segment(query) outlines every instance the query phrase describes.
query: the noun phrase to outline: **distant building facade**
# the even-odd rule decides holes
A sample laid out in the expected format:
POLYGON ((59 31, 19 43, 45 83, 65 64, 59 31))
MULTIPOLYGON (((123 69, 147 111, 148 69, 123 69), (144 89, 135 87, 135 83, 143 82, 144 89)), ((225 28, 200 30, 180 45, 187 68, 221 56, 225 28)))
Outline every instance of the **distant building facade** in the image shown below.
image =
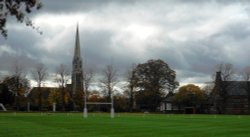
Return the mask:
POLYGON ((174 111, 175 110, 179 108, 176 108, 176 107, 173 102, 174 94, 171 92, 167 94, 167 95, 161 102, 159 109, 161 112, 169 113, 173 113, 174 111))
POLYGON ((249 114, 250 112, 250 86, 250 82, 248 81, 223 81, 221 77, 221 72, 217 72, 216 76, 215 85, 210 96, 209 101, 211 104, 210 111, 211 113, 228 114, 249 114))

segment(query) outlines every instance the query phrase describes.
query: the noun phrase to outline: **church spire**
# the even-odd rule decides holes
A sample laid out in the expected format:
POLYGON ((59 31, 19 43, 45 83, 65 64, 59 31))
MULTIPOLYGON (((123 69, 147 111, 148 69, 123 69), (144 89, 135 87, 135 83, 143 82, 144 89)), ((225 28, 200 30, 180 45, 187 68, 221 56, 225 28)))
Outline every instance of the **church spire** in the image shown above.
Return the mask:
POLYGON ((80 49, 80 41, 79 36, 78 23, 77 25, 76 32, 75 45, 74 58, 81 58, 80 49))
POLYGON ((82 60, 80 50, 81 52, 80 45, 79 30, 78 23, 77 26, 76 31, 75 44, 74 55, 72 65, 72 91, 74 95, 77 92, 82 92, 83 90, 83 75, 82 60))

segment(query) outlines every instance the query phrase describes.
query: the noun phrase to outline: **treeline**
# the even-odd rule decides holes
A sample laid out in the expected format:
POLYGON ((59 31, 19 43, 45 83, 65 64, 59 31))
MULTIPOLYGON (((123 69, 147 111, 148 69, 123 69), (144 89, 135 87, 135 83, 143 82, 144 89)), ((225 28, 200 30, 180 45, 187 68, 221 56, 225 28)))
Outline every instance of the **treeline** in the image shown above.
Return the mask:
MULTIPOLYGON (((145 63, 134 65, 127 71, 125 84, 123 92, 115 92, 118 80, 117 70, 111 65, 107 65, 103 71, 102 78, 98 81, 93 81, 94 74, 92 70, 84 70, 83 79, 84 91, 77 92, 77 95, 72 95, 71 88, 68 82, 71 77, 69 70, 65 65, 61 65, 56 68, 56 75, 53 77, 58 84, 58 88, 47 88, 42 87, 42 83, 49 77, 46 66, 43 64, 39 64, 34 67, 31 72, 32 79, 38 84, 36 88, 31 89, 29 79, 27 79, 27 74, 24 70, 21 65, 16 63, 13 68, 14 70, 12 74, 4 78, 1 83, 0 101, 8 107, 14 110, 28 110, 26 103, 30 104, 30 109, 39 110, 49 109, 52 107, 52 103, 57 103, 58 109, 64 111, 72 109, 72 105, 76 105, 77 110, 81 110, 84 105, 84 93, 87 94, 88 101, 103 102, 110 102, 112 96, 114 96, 114 102, 116 111, 130 111, 139 110, 156 111, 162 99, 166 94, 168 92, 173 92, 178 87, 178 83, 176 80, 176 72, 169 67, 167 63, 159 59, 157 60, 149 60, 145 63), (89 91, 90 83, 99 83, 101 91, 89 91), (72 104, 73 101, 76 104, 72 104)), ((90 105, 89 107, 102 111, 106 108, 101 105, 90 105)))
MULTIPOLYGON (((29 109, 35 111, 52 110, 53 104, 56 102, 57 110, 62 111, 71 111, 75 110, 79 111, 83 111, 85 92, 89 103, 90 102, 110 102, 112 96, 114 99, 114 107, 116 111, 124 112, 143 111, 150 111, 154 112, 158 110, 165 97, 172 94, 174 95, 173 103, 178 106, 193 106, 202 107, 206 104, 214 85, 214 81, 201 89, 195 85, 186 85, 177 89, 179 84, 176 80, 176 72, 167 65, 169 64, 159 59, 157 60, 148 60, 147 62, 133 65, 130 67, 125 76, 123 91, 116 92, 117 83, 119 82, 117 70, 111 65, 107 65, 103 70, 102 77, 98 80, 94 80, 94 71, 90 69, 84 69, 83 80, 84 90, 73 95, 71 87, 69 83, 71 76, 69 69, 64 65, 59 65, 56 69, 56 74, 53 76, 59 87, 53 88, 48 88, 42 87, 42 83, 49 77, 47 69, 44 64, 39 64, 34 67, 31 72, 32 79, 37 82, 37 87, 31 89, 30 82, 27 78, 27 74, 19 64, 15 64, 11 74, 2 79, 0 86, 0 103, 3 103, 8 109, 15 110, 23 110, 25 111, 29 109), (98 83, 100 90, 90 90, 91 84, 94 83, 98 83)), ((245 73, 237 73, 231 64, 225 63, 217 65, 215 72, 220 71, 223 80, 234 80, 244 78, 245 81, 249 81, 250 75, 249 67, 245 68, 245 73)), ((88 111, 109 111, 111 106, 102 105, 88 105, 88 111)))

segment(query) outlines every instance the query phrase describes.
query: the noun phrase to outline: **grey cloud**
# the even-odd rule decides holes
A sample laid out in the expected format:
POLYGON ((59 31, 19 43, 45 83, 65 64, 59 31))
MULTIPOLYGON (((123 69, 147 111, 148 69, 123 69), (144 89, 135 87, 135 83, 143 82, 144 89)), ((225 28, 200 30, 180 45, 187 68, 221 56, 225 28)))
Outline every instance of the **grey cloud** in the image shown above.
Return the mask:
POLYGON ((112 51, 111 42, 112 32, 110 31, 101 30, 99 31, 95 31, 83 30, 85 31, 81 31, 81 45, 82 49, 81 51, 83 55, 83 61, 88 64, 85 64, 98 68, 96 69, 100 69, 100 67, 104 65, 104 63, 109 61, 109 57, 110 59, 112 56, 112 51))
MULTIPOLYGON (((112 1, 114 0, 94 1, 90 0, 82 1, 75 0, 71 1, 66 0, 56 1, 45 0, 43 9, 33 15, 38 17, 44 14, 49 14, 55 16, 68 16, 76 14, 89 13, 85 20, 81 23, 83 24, 92 19, 91 17, 100 19, 89 26, 80 27, 82 53, 85 65, 96 69, 99 74, 107 64, 114 64, 122 75, 132 63, 141 63, 145 62, 149 59, 162 59, 168 63, 170 67, 177 70, 177 74, 180 81, 204 82, 208 81, 215 65, 222 62, 230 62, 240 68, 248 65, 248 55, 250 39, 249 35, 250 29, 248 24, 249 19, 232 20, 228 20, 220 18, 223 11, 226 12, 231 11, 231 5, 234 8, 240 8, 244 15, 249 13, 248 8, 249 2, 245 1, 208 1, 181 0, 175 1, 167 1, 163 0, 159 1, 144 1, 140 0, 134 1, 112 1), (160 32, 143 40, 134 37, 132 32, 128 34, 122 30, 131 24, 136 24, 139 26, 153 26, 160 32), (223 25, 213 28, 218 23, 223 25), (201 27, 207 27, 211 27, 206 30, 201 27), (200 27, 204 30, 199 32, 200 27), (178 37, 174 39, 173 35, 178 37), (232 49, 233 51, 227 50, 232 49)), ((49 26, 44 28, 44 35, 40 36, 26 27, 23 31, 10 29, 8 42, 0 40, 0 45, 8 45, 20 54, 19 56, 27 64, 32 64, 36 62, 43 62, 49 67, 51 72, 61 63, 67 64, 70 68, 72 62, 75 32, 75 27, 49 26)), ((1 55, 0 63, 5 63, 16 56, 5 53, 1 55)))

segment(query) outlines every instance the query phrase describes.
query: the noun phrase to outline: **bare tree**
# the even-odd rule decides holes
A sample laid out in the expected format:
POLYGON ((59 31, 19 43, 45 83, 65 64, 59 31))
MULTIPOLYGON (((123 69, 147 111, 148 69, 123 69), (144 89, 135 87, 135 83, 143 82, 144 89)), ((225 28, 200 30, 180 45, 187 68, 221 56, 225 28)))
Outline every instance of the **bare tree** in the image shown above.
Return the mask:
POLYGON ((15 76, 22 77, 26 77, 27 71, 26 73, 25 69, 21 63, 17 61, 13 61, 15 62, 12 64, 10 75, 15 76))
POLYGON ((38 90, 39 94, 38 92, 39 98, 39 107, 41 111, 42 108, 42 98, 41 85, 44 80, 45 82, 45 80, 47 77, 48 76, 47 69, 44 64, 40 63, 41 64, 37 64, 32 71, 32 75, 34 79, 37 83, 38 90))
POLYGON ((202 89, 206 95, 210 95, 214 87, 214 82, 206 82, 204 87, 202 89))
POLYGON ((83 97, 84 101, 83 100, 84 104, 84 115, 86 118, 87 114, 87 106, 88 90, 93 77, 93 70, 91 69, 84 69, 83 74, 83 92, 82 96, 85 96, 83 97))
POLYGON ((250 81, 250 66, 248 66, 244 68, 242 74, 243 80, 246 81, 250 81))
POLYGON ((89 87, 94 75, 94 73, 93 69, 84 69, 83 75, 84 89, 88 96, 88 93, 89 87))
POLYGON ((231 81, 236 79, 236 71, 232 64, 228 63, 223 63, 216 65, 216 70, 217 72, 221 72, 221 79, 224 81, 231 81))
POLYGON ((26 72, 25 72, 22 64, 21 64, 17 61, 16 60, 13 64, 12 69, 11 67, 10 77, 6 77, 4 81, 6 82, 6 84, 11 92, 14 93, 15 97, 15 102, 16 110, 19 110, 20 102, 20 97, 22 97, 26 95, 30 89, 30 84, 28 79, 26 79, 26 72))
POLYGON ((128 83, 127 88, 128 86, 129 98, 129 106, 130 112, 134 111, 132 110, 135 109, 135 94, 134 94, 137 82, 139 82, 136 80, 138 80, 135 75, 135 71, 136 65, 134 64, 132 64, 131 68, 127 71, 126 78, 128 83))
POLYGON ((111 96, 114 90, 114 87, 117 83, 117 70, 112 66, 114 65, 107 65, 105 69, 103 71, 103 78, 100 80, 101 84, 103 87, 107 92, 108 101, 111 101, 111 96))
POLYGON ((58 84, 59 84, 59 88, 61 89, 62 99, 62 109, 65 110, 65 88, 70 78, 70 72, 68 68, 63 64, 59 64, 61 65, 57 67, 56 72, 56 79, 55 79, 58 84))

